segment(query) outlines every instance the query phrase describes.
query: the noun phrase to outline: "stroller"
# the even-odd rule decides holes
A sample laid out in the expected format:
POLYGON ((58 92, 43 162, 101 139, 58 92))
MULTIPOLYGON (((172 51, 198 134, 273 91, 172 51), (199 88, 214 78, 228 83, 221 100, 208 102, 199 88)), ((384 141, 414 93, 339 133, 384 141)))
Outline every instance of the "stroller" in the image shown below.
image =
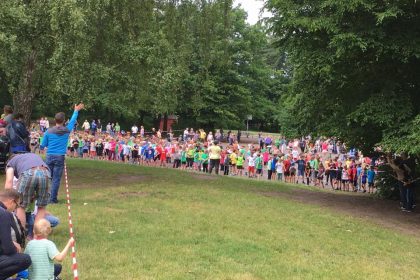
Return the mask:
POLYGON ((4 171, 6 167, 6 163, 8 159, 9 156, 10 144, 9 140, 7 136, 0 136, 0 171, 4 171))

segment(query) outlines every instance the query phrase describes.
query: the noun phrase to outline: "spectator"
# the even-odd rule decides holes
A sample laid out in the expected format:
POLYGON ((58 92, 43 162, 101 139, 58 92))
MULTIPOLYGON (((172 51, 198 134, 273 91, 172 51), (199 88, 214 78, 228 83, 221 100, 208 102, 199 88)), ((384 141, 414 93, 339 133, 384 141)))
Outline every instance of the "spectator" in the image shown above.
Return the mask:
POLYGON ((23 115, 19 113, 14 115, 14 119, 9 122, 6 128, 6 132, 8 137, 9 137, 10 143, 10 152, 13 153, 25 152, 29 150, 29 144, 28 146, 29 140, 29 138, 28 138, 30 134, 26 128, 25 125, 22 120, 23 119, 23 115))
POLYGON ((12 229, 15 223, 12 212, 17 208, 20 203, 20 197, 19 193, 12 189, 8 189, 0 192, 0 280, 4 280, 13 275, 28 268, 31 264, 31 259, 29 255, 23 254, 21 246, 12 240, 12 229))
POLYGON ((44 217, 50 194, 50 172, 46 164, 39 155, 31 153, 13 155, 7 164, 6 171, 5 189, 11 189, 13 186, 13 179, 15 176, 18 180, 17 190, 22 198, 21 202, 17 210, 17 216, 23 225, 26 226, 26 215, 25 210, 33 201, 35 199, 37 200, 38 212, 36 216, 36 220, 44 217))
POLYGON ((29 268, 29 279, 39 280, 50 279, 56 279, 60 273, 62 268, 60 264, 54 264, 54 260, 60 262, 64 260, 70 248, 74 241, 74 239, 70 238, 62 252, 59 252, 55 244, 51 241, 47 239, 51 231, 51 225, 47 220, 41 219, 35 223, 34 228, 35 239, 29 242, 25 250, 26 254, 30 255, 33 264, 29 268))
POLYGON ((13 110, 11 106, 9 105, 5 105, 4 108, 4 112, 2 116, 2 118, 6 123, 10 123, 12 121, 13 117, 13 110))
POLYGON ((74 112, 67 126, 63 126, 65 119, 65 114, 62 112, 60 112, 55 115, 55 119, 56 125, 48 130, 44 135, 43 140, 41 146, 41 150, 48 148, 47 152, 46 161, 51 173, 52 181, 52 188, 51 192, 50 203, 59 203, 57 198, 63 170, 67 144, 68 142, 70 132, 73 128, 78 116, 78 112, 84 108, 84 106, 81 102, 80 104, 74 106, 74 112))

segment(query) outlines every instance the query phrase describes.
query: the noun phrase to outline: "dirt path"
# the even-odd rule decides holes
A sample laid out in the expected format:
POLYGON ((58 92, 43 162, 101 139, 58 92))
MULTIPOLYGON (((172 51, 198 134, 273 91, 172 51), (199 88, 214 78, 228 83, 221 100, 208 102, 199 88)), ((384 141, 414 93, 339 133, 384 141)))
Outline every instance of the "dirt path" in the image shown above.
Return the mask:
POLYGON ((340 194, 333 192, 322 192, 299 189, 296 189, 291 192, 259 192, 259 194, 269 197, 282 197, 304 203, 315 205, 358 218, 365 219, 379 225, 408 234, 420 237, 420 213, 419 209, 411 213, 403 212, 399 209, 399 205, 398 201, 383 200, 360 194, 340 194))

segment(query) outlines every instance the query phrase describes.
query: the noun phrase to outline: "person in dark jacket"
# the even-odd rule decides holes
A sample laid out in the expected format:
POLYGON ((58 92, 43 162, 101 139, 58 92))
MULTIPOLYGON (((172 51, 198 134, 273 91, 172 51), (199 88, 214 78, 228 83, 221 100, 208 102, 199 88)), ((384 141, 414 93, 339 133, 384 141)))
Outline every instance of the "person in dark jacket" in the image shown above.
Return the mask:
POLYGON ((8 189, 0 192, 0 280, 7 279, 15 274, 28 268, 31 264, 30 256, 22 253, 22 249, 20 245, 12 240, 12 235, 11 237, 12 229, 15 224, 13 215, 11 212, 15 210, 20 202, 20 196, 18 192, 12 189, 8 189))
POLYGON ((14 119, 7 125, 6 130, 7 135, 10 141, 10 152, 13 153, 26 152, 28 151, 28 147, 27 142, 29 135, 30 135, 23 122, 23 115, 19 113, 14 115, 14 119))

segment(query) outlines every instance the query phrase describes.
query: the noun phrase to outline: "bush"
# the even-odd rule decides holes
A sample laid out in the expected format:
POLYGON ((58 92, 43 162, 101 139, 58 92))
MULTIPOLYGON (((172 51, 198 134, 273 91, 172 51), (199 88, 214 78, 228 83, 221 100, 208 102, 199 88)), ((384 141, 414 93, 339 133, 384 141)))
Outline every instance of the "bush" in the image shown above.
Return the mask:
POLYGON ((390 199, 395 199, 395 200, 399 199, 399 190, 397 186, 397 179, 394 177, 392 168, 388 165, 382 165, 378 167, 378 173, 376 179, 376 184, 377 190, 376 195, 381 198, 390 199))

